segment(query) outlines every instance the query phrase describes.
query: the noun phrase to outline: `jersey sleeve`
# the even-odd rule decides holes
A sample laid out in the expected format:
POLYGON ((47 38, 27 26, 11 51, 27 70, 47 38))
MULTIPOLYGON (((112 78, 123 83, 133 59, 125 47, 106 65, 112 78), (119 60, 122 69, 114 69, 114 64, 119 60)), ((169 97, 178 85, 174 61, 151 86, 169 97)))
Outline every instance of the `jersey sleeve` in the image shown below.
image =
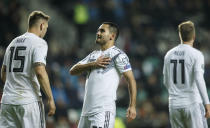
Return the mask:
POLYGON ((9 50, 9 46, 6 50, 3 61, 3 65, 7 65, 7 61, 9 60, 7 60, 9 52, 8 48, 9 50))
POLYGON ((165 86, 166 82, 166 68, 165 63, 166 63, 164 59, 163 72, 163 83, 165 86))
POLYGON ((133 70, 131 68, 131 64, 130 64, 128 56, 124 53, 120 53, 116 58, 115 60, 115 64, 120 73, 127 72, 125 71, 133 70))
POLYGON ((204 73, 204 57, 201 53, 199 56, 196 56, 194 68, 194 72, 199 72, 204 73))
POLYGON ((195 79, 197 86, 202 98, 203 103, 205 104, 209 104, 209 99, 206 86, 205 81, 203 75, 203 73, 201 72, 196 72, 195 75, 195 79))
POLYGON ((90 54, 80 61, 77 63, 82 64, 87 64, 88 63, 90 59, 91 53, 90 54))
POLYGON ((48 47, 46 43, 44 43, 40 44, 42 43, 39 44, 34 47, 33 56, 33 63, 40 62, 45 64, 46 66, 46 59, 47 55, 48 47))
POLYGON ((204 103, 205 104, 209 104, 209 99, 206 87, 205 81, 203 76, 204 72, 204 56, 201 54, 197 55, 199 56, 195 56, 197 57, 195 61, 194 69, 195 79, 198 89, 201 95, 202 99, 204 103))
POLYGON ((168 78, 166 77, 168 77, 166 65, 167 64, 167 60, 165 56, 164 60, 163 71, 163 82, 164 86, 168 87, 166 86, 168 86, 167 83, 168 78))
POLYGON ((7 54, 5 53, 3 61, 3 65, 6 65, 6 60, 7 56, 6 58, 7 54))

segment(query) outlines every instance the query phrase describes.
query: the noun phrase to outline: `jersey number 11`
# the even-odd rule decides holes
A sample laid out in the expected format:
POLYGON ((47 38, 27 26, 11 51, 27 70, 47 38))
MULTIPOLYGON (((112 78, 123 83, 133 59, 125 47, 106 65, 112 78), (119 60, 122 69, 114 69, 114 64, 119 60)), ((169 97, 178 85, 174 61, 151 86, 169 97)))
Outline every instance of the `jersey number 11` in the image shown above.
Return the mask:
POLYGON ((180 65, 181 63, 181 83, 184 84, 185 84, 185 71, 184 60, 183 59, 177 60, 171 59, 173 60, 169 60, 171 61, 169 62, 174 64, 173 73, 174 84, 177 84, 177 61, 180 65))

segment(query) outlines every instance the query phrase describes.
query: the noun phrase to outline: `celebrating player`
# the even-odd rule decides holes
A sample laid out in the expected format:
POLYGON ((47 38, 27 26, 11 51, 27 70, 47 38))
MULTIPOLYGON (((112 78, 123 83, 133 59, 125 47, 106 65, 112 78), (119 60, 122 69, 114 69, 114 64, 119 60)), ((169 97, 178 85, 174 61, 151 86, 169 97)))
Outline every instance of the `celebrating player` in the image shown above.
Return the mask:
POLYGON ((109 22, 105 22, 97 29, 96 40, 96 44, 100 45, 100 50, 96 50, 91 53, 85 58, 79 62, 70 69, 70 74, 75 75, 79 74, 83 72, 87 72, 88 73, 86 81, 85 92, 85 96, 83 105, 82 112, 78 128, 114 128, 115 117, 116 111, 115 103, 116 97, 116 93, 120 79, 121 75, 125 77, 128 82, 128 85, 130 97, 130 103, 127 112, 127 117, 128 121, 135 119, 136 115, 136 81, 135 81, 129 60, 126 54, 121 50, 114 45, 119 33, 117 25, 113 23, 109 22))

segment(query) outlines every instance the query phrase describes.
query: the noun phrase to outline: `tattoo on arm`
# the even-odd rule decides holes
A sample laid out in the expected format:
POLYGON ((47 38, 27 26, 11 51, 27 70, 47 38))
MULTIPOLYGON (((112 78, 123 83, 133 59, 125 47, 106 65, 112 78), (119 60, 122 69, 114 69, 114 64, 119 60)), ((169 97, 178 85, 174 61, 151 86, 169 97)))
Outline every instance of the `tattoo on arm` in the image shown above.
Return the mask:
POLYGON ((3 72, 6 72, 6 66, 3 66, 3 72))
POLYGON ((40 62, 37 62, 33 64, 34 67, 39 66, 45 66, 45 64, 40 62))

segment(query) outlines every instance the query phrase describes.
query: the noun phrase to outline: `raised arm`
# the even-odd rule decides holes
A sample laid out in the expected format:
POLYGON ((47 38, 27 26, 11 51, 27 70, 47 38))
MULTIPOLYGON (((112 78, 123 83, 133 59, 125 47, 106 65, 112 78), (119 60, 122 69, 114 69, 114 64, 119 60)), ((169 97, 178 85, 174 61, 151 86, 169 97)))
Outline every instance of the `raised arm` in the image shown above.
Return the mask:
POLYGON ((128 121, 129 122, 136 118, 136 96, 137 94, 136 83, 132 70, 130 70, 128 71, 123 73, 124 77, 125 77, 127 82, 128 82, 128 88, 130 97, 130 101, 126 116, 128 121))
POLYGON ((6 78, 6 65, 2 65, 1 70, 1 79, 5 84, 6 78))
POLYGON ((88 71, 95 68, 105 68, 107 64, 108 65, 109 64, 111 59, 108 57, 106 57, 100 56, 96 61, 87 63, 85 64, 81 64, 79 63, 73 66, 69 71, 70 74, 73 75, 78 75, 86 71, 88 71))
POLYGON ((73 75, 79 75, 84 72, 89 70, 94 67, 95 63, 96 62, 89 62, 91 63, 83 64, 79 64, 79 63, 74 65, 69 71, 70 74, 73 75))
POLYGON ((52 93, 49 80, 48 75, 45 68, 45 64, 38 62, 34 64, 34 69, 37 77, 40 84, 41 88, 45 94, 48 100, 49 110, 48 115, 50 116, 54 115, 56 109, 52 93))

